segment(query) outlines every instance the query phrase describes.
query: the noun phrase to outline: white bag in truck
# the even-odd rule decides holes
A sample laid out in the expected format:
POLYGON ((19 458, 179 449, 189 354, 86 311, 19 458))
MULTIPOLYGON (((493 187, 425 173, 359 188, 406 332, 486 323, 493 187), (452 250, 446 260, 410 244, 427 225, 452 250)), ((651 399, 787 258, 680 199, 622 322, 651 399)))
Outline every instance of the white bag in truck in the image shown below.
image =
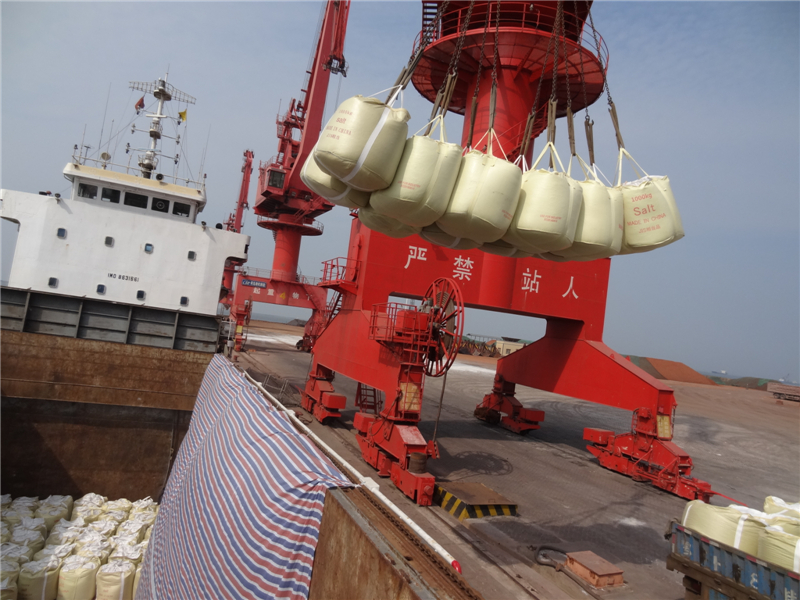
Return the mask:
POLYGON ((462 163, 456 183, 446 211, 436 223, 442 231, 456 238, 466 238, 480 243, 493 242, 503 237, 509 226, 516 210, 519 199, 522 174, 520 168, 508 161, 473 149, 462 158, 462 163))
POLYGON ((378 213, 369 206, 358 209, 358 219, 368 228, 393 238, 404 238, 419 233, 420 228, 408 226, 393 218, 378 213))
POLYGON ((521 190, 518 208, 503 240, 525 251, 537 254, 565 249, 571 245, 574 237, 582 201, 582 190, 579 184, 566 175, 554 145, 549 141, 531 168, 522 177, 521 190), (536 169, 548 150, 557 161, 562 171, 551 171, 547 169, 536 169))
POLYGON ((758 547, 756 555, 759 559, 779 566, 796 573, 800 573, 800 538, 786 532, 779 527, 768 526, 761 534, 758 541, 758 547))
POLYGON ((759 517, 764 513, 740 506, 719 507, 707 504, 699 499, 687 503, 683 513, 682 524, 693 531, 752 555, 757 553, 759 536, 766 526, 765 520, 759 517))
POLYGON ((110 562, 101 567, 97 573, 96 580, 97 589, 96 592, 96 600, 133 600, 133 587, 136 571, 136 567, 133 563, 123 560, 110 562))
POLYGON ((300 177, 303 182, 310 190, 334 204, 351 209, 367 206, 370 198, 369 193, 354 189, 321 169, 313 157, 316 145, 307 158, 301 171, 300 177))
POLYGON ((479 242, 464 238, 458 238, 443 232, 435 223, 422 229, 419 234, 421 238, 433 244, 451 249, 464 250, 472 249, 482 246, 479 242))
POLYGON ((785 516, 789 516, 795 518, 800 518, 800 503, 790 503, 785 501, 778 497, 772 496, 765 497, 764 508, 764 512, 771 514, 781 514, 785 516))
MULTIPOLYGON (((622 194, 618 191, 612 195, 611 189, 603 184, 591 168, 585 164, 581 157, 576 157, 586 177, 584 181, 577 181, 582 190, 582 201, 572 245, 565 249, 551 251, 556 255, 574 260, 592 260, 611 257, 619 253, 622 243, 624 220, 622 206, 622 194)), ((572 164, 571 160, 566 174, 570 175, 572 164)))
POLYGON ((404 143, 408 133, 409 112, 402 108, 396 109, 380 100, 358 95, 345 100, 336 110, 322 131, 313 156, 322 169, 355 189, 369 192, 386 188, 391 184, 404 149, 404 143))
POLYGON ((404 224, 416 227, 424 227, 432 224, 444 214, 450 199, 461 165, 462 148, 458 144, 447 143, 443 120, 440 115, 434 120, 433 129, 440 125, 440 140, 438 141, 427 135, 414 135, 405 142, 404 150, 392 183, 388 188, 373 192, 370 198, 370 205, 376 212, 396 219, 404 224))
POLYGON ((667 245, 684 237, 684 231, 668 176, 649 176, 625 149, 621 147, 618 162, 617 187, 621 190, 623 199, 624 231, 623 244, 620 254, 628 254, 649 251, 667 245), (644 175, 635 181, 622 183, 622 170, 623 158, 627 158, 642 172, 637 175, 644 175))

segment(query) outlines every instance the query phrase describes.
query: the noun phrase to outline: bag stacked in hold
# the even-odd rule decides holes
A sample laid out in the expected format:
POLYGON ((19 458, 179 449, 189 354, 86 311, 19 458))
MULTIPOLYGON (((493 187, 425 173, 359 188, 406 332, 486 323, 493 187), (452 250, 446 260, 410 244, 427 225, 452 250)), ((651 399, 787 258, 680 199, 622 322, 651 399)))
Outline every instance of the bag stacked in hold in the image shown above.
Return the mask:
MULTIPOLYGON (((457 179, 445 213, 435 223, 443 232, 455 238, 465 239, 482 244, 495 242, 505 235, 514 217, 520 197, 521 171, 515 164, 491 154, 491 143, 488 143, 487 154, 475 149, 463 156, 457 179)), ((490 138, 495 134, 491 129, 487 134, 490 138)))
POLYGON ((622 248, 619 254, 627 254, 649 251, 667 245, 684 237, 684 231, 668 176, 649 176, 623 147, 619 152, 617 186, 622 194, 624 221, 624 232, 622 248), (622 170, 623 158, 629 159, 639 177, 636 181, 622 183, 622 170))
POLYGON ((61 561, 56 558, 52 557, 44 560, 28 562, 21 566, 17 582, 18 592, 19 597, 24 599, 49 600, 56 600, 58 589, 58 583, 61 561))
POLYGON ((563 165, 552 142, 548 142, 531 169, 522 176, 519 204, 507 232, 503 237, 504 241, 526 252, 540 254, 562 250, 571 246, 574 238, 582 201, 582 187, 564 172, 563 165), (536 168, 548 151, 562 169, 560 171, 536 168))
MULTIPOLYGON (((582 199, 572 245, 560 250, 552 251, 553 256, 570 260, 585 261, 611 257, 619 253, 622 247, 624 222, 621 191, 605 186, 597 176, 593 169, 586 164, 580 156, 575 155, 585 175, 585 180, 577 182, 582 192, 582 199)), ((570 161, 566 176, 571 174, 572 161, 570 161)))
POLYGON ((70 556, 63 561, 58 582, 58 600, 77 600, 94 599, 96 590, 96 576, 101 564, 96 561, 83 556, 70 556))
POLYGON ((133 587, 137 568, 134 563, 124 560, 110 562, 99 569, 96 576, 96 600, 133 600, 133 587))
POLYGON ((380 214, 395 219, 405 225, 418 228, 429 226, 438 220, 445 212, 460 169, 462 158, 462 148, 457 144, 447 142, 443 116, 437 116, 431 124, 430 134, 413 136, 406 140, 403 152, 392 182, 387 188, 373 192, 370 198, 370 207, 380 214), (431 135, 438 126, 440 133, 439 140, 432 139, 431 135))

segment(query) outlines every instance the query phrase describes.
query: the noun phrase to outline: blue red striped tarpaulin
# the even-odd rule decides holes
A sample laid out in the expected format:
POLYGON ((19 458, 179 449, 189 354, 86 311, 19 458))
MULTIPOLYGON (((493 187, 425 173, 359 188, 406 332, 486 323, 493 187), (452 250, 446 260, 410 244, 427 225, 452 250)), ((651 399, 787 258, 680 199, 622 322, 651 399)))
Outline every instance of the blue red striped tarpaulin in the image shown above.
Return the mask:
POLYGON ((352 485, 306 437, 295 430, 286 414, 276 410, 223 356, 215 355, 205 373, 187 435, 183 441, 169 477, 150 543, 136 596, 140 600, 307 598, 326 489, 352 485))

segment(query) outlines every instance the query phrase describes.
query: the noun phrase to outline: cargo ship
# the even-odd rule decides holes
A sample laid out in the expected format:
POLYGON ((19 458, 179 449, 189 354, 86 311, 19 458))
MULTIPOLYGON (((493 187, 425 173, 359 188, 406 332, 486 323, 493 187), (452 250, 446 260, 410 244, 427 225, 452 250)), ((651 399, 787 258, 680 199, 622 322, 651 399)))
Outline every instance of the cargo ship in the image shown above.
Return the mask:
POLYGON ((246 261, 250 237, 197 221, 206 204, 205 176, 180 178, 159 167, 159 162, 173 166, 181 157, 167 156, 159 145, 165 137, 180 143, 180 128, 185 112, 173 118, 164 111, 168 101, 193 105, 196 99, 169 84, 166 77, 150 82, 130 82, 130 87, 143 93, 135 111, 149 121, 141 128, 134 122, 131 132, 146 135, 149 142, 139 150, 127 143, 128 164, 114 164, 108 152, 90 158, 79 144, 62 172, 71 185, 70 195, 2 190, 0 216, 17 225, 19 233, 8 285, 2 288, 2 386, 3 408, 2 485, 5 493, 47 495, 58 492, 76 495, 101 489, 110 497, 160 496, 176 449, 186 430, 203 373, 220 344, 221 319, 217 314, 225 265, 246 261), (165 124, 174 125, 175 135, 166 135, 165 124), (151 111, 143 110, 149 97, 151 111))

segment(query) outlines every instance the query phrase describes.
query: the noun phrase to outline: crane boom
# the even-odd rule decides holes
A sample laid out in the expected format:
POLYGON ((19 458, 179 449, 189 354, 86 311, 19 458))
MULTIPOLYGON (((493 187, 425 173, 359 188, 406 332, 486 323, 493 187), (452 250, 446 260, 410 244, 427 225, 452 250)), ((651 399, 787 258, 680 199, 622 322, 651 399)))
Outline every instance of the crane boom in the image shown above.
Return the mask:
POLYGON ((309 224, 313 218, 330 210, 332 205, 309 190, 300 179, 300 169, 319 138, 328 86, 331 73, 346 74, 346 62, 343 55, 343 48, 351 0, 329 0, 326 5, 313 62, 300 100, 292 99, 287 111, 277 119, 279 144, 278 154, 267 163, 260 163, 259 170, 258 197, 254 209, 256 214, 273 219, 283 215, 293 215, 309 224))

